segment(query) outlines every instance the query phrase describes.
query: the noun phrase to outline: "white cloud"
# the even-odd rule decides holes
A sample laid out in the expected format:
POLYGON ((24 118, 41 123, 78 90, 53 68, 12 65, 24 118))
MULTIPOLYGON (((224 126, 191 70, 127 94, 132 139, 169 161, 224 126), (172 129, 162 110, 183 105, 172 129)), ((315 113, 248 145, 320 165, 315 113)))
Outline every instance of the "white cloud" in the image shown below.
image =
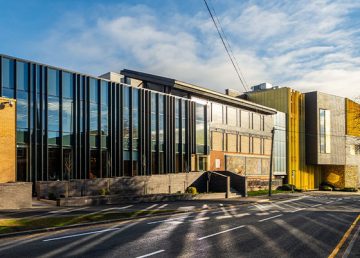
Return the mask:
MULTIPOLYGON (((110 7, 99 5, 94 12, 67 14, 57 24, 47 37, 32 47, 35 56, 41 56, 44 62, 93 74, 99 74, 109 71, 118 71, 124 68, 135 69, 170 77, 222 91, 226 88, 236 88, 241 91, 240 83, 206 12, 202 10, 191 17, 181 12, 163 17, 155 10, 143 5, 130 6, 125 7, 120 4, 110 7)), ((360 95, 360 57, 357 48, 359 41, 358 30, 352 26, 348 13, 359 8, 359 4, 349 1, 321 1, 286 1, 276 4, 247 2, 236 8, 230 8, 218 13, 235 55, 250 86, 265 81, 269 81, 276 85, 286 85, 303 91, 318 90, 349 97, 360 95)))

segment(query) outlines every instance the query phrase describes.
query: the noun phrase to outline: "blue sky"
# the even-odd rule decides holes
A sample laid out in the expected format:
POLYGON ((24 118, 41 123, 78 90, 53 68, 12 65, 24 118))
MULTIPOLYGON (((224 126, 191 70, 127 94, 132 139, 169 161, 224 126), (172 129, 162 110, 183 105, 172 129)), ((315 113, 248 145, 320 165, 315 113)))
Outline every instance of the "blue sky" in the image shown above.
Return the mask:
MULTIPOLYGON (((118 71, 124 68, 133 69, 165 76, 211 88, 223 92, 225 88, 243 90, 224 50, 202 0, 157 0, 137 1, 87 0, 0 0, 1 13, 0 18, 0 53, 7 54, 37 61, 95 75, 99 75, 108 71, 118 71)), ((315 90, 353 98, 360 95, 360 1, 335 1, 263 1, 207 0, 215 9, 248 84, 252 85, 266 81, 281 86, 288 86, 305 92, 315 90)))

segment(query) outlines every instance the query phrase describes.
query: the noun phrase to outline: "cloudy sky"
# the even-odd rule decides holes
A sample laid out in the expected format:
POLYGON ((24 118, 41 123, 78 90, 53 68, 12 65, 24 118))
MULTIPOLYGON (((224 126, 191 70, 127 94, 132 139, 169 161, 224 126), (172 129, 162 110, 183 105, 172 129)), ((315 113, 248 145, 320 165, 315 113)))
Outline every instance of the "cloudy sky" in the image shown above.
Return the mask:
MULTIPOLYGON (((87 0, 15 0, 11 1, 0 0, 1 11, 0 20, 0 53, 33 60, 94 75, 98 75, 110 71, 118 71, 124 68, 133 69, 165 76, 214 89, 223 92, 225 88, 243 89, 228 58, 204 4, 203 0, 154 0, 143 1, 87 0)), ((301 1, 273 1, 207 0, 214 8, 248 85, 254 85, 265 81, 280 86, 288 86, 305 92, 315 90, 352 98, 360 95, 360 1, 345 0, 337 1, 315 0, 301 1)))

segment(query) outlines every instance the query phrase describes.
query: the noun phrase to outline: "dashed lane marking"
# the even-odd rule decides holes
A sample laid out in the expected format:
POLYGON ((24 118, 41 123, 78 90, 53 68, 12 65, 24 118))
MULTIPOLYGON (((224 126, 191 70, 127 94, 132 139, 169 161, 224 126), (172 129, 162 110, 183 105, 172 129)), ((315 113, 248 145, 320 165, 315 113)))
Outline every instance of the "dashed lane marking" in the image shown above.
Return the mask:
POLYGON ((198 240, 202 240, 210 237, 217 236, 217 235, 232 231, 238 229, 245 227, 245 225, 243 225, 236 227, 232 228, 222 231, 212 234, 202 237, 198 238, 198 240))
POLYGON ((258 222, 261 222, 273 219, 284 215, 280 214, 275 216, 274 216, 259 220, 258 222))
POLYGON ((160 250, 150 253, 140 256, 136 257, 137 258, 143 258, 151 256, 165 251, 166 250, 161 249, 163 250, 160 250))

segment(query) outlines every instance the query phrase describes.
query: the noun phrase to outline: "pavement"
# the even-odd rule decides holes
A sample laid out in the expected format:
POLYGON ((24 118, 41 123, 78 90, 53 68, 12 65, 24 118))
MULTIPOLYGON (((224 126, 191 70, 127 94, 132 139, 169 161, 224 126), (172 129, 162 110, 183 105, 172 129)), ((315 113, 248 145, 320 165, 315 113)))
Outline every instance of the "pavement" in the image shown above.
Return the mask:
POLYGON ((25 211, 1 213, 2 217, 17 216, 58 215, 65 212, 88 212, 111 208, 133 209, 176 208, 185 210, 180 214, 169 214, 159 217, 149 217, 140 219, 67 229, 54 232, 47 232, 1 239, 0 246, 0 257, 151 257, 328 257, 332 254, 336 257, 360 257, 360 222, 353 224, 360 213, 360 194, 333 194, 315 192, 311 193, 287 195, 279 195, 270 199, 266 197, 249 198, 247 203, 238 199, 206 201, 192 201, 168 203, 138 204, 132 204, 119 206, 93 207, 87 207, 81 210, 73 210, 82 208, 63 208, 45 207, 33 209, 39 211, 25 211))

